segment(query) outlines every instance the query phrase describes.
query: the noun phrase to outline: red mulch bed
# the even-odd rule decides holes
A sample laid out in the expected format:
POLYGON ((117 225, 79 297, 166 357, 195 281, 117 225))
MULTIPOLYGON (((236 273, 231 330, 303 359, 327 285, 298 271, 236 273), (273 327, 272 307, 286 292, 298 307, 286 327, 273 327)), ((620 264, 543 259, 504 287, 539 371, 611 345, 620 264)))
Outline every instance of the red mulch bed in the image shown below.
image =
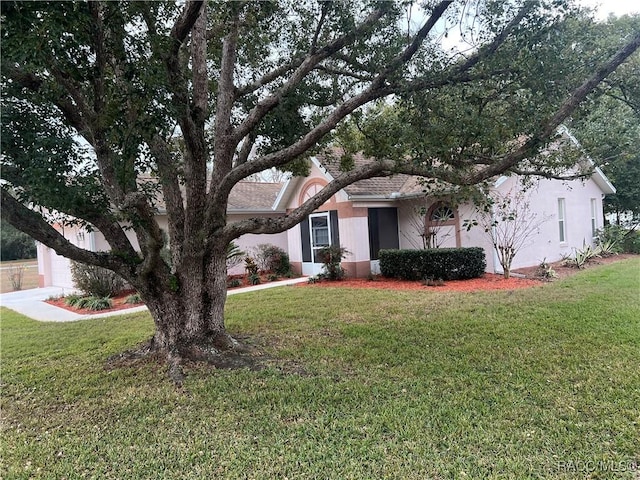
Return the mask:
POLYGON ((502 275, 486 274, 483 277, 474 279, 465 280, 447 281, 442 286, 429 286, 425 285, 420 281, 406 281, 381 277, 377 277, 373 280, 365 279, 346 279, 338 281, 323 281, 311 284, 304 283, 298 286, 319 287, 335 287, 381 289, 394 290, 415 290, 452 291, 461 291, 466 292, 475 291, 498 290, 512 290, 531 287, 543 283, 542 281, 535 279, 529 279, 512 277, 507 280, 502 275))
POLYGON ((118 296, 111 298, 114 307, 104 310, 97 310, 81 309, 69 306, 65 304, 65 298, 61 297, 56 299, 51 299, 45 301, 47 303, 66 310, 83 315, 86 314, 102 314, 114 311, 123 310, 144 305, 143 303, 131 304, 124 303, 128 296, 135 293, 135 290, 130 290, 122 292, 118 296))
MULTIPOLYGON (((377 277, 373 280, 365 279, 347 279, 339 281, 324 281, 311 284, 307 283, 296 284, 300 287, 321 287, 360 288, 398 290, 460 291, 464 292, 498 290, 512 290, 526 288, 542 284, 546 281, 536 277, 537 267, 532 267, 525 269, 516 270, 516 274, 525 275, 526 278, 515 277, 505 280, 502 275, 486 274, 482 278, 453 281, 447 281, 443 286, 428 286, 419 281, 406 281, 377 277)), ((101 314, 113 311, 123 310, 141 305, 143 304, 125 304, 124 299, 135 291, 127 291, 112 299, 114 305, 111 309, 96 311, 70 307, 64 304, 64 298, 46 301, 50 304, 80 314, 101 314)), ((595 259, 586 266, 586 268, 636 257, 638 255, 628 254, 595 259)), ((558 278, 563 278, 581 271, 576 268, 564 265, 560 261, 552 264, 558 278)), ((246 275, 235 275, 229 278, 238 278, 242 280, 242 285, 237 288, 249 286, 246 275)), ((269 283, 268 275, 261 275, 261 283, 269 283)))

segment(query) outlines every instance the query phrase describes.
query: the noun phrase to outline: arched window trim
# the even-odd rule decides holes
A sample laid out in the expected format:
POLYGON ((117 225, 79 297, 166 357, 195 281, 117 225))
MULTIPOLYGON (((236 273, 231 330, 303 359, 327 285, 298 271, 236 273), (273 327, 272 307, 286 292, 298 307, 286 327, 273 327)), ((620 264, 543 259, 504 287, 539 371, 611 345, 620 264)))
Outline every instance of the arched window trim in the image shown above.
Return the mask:
POLYGON ((444 202, 437 202, 428 209, 425 221, 429 226, 441 226, 456 225, 457 221, 457 212, 455 208, 448 203, 444 202), (434 219, 434 215, 440 210, 444 212, 448 210, 450 212, 450 216, 445 220, 441 218, 437 219, 434 219))

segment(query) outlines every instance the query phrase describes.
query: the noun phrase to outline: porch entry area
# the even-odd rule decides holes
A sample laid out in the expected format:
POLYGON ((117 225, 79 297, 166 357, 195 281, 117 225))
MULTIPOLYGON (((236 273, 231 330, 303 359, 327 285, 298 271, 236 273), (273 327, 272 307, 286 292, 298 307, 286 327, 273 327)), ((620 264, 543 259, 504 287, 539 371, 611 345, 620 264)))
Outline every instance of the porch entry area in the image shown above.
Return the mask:
POLYGON ((388 207, 384 208, 368 208, 368 227, 369 239, 370 261, 370 269, 372 274, 380 274, 379 259, 379 251, 382 249, 399 249, 399 229, 397 208, 393 207, 388 207))
POLYGON ((323 248, 334 245, 340 245, 337 210, 313 213, 303 220, 300 225, 301 231, 302 253, 302 271, 303 275, 316 275, 321 273, 323 264, 318 257, 318 251, 323 248))

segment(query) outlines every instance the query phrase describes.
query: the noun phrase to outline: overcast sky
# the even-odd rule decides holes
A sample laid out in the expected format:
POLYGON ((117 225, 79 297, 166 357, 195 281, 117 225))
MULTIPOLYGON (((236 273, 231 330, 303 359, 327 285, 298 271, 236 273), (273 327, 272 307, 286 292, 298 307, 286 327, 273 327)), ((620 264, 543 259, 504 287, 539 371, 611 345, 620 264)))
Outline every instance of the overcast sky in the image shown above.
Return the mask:
POLYGON ((640 0, 578 0, 578 2, 586 6, 597 8, 597 19, 606 19, 610 12, 617 16, 634 13, 640 13, 640 0))

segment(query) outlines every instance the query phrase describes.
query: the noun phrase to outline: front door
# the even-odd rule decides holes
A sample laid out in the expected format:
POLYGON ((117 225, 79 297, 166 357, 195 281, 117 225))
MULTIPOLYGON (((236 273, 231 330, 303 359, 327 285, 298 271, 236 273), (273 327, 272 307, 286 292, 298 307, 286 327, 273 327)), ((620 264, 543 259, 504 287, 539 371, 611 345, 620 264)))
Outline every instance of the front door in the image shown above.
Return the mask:
POLYGON ((329 214, 329 212, 322 212, 309 215, 309 227, 312 261, 312 270, 311 275, 316 275, 322 272, 323 262, 318 257, 318 251, 331 245, 331 224, 329 214))

